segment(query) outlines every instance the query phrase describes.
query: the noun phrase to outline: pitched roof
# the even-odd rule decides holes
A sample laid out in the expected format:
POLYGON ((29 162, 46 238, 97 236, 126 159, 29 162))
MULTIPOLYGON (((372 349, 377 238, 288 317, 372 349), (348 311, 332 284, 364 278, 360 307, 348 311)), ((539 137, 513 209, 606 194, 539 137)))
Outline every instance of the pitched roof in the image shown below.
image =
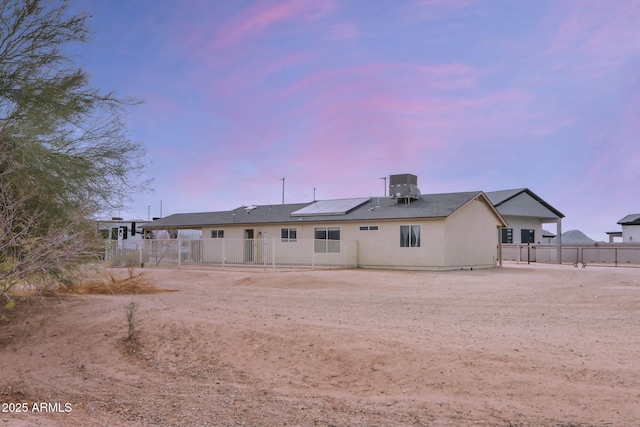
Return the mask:
POLYGON ((493 205, 497 208, 501 205, 523 193, 527 194, 554 214, 560 218, 564 218, 566 216, 560 212, 537 195, 527 188, 520 188, 516 189, 512 189, 488 192, 485 193, 493 205))
MULTIPOLYGON (((204 226, 220 226, 234 224, 244 224, 310 222, 355 221, 395 219, 430 218, 442 218, 447 217, 475 198, 480 197, 487 197, 480 191, 470 192, 434 194, 422 195, 419 199, 406 204, 391 198, 377 197, 361 199, 362 203, 343 212, 315 213, 312 205, 317 204, 333 206, 332 202, 340 206, 344 206, 339 200, 348 200, 347 205, 351 206, 356 199, 339 199, 331 201, 319 201, 307 203, 272 205, 265 205, 241 207, 228 211, 174 214, 147 224, 143 228, 150 229, 179 228, 198 228, 204 226), (305 215, 295 215, 296 211, 302 211, 305 215)), ((500 214, 495 210, 496 215, 502 220, 500 214)))
POLYGON ((617 223, 621 225, 640 225, 640 214, 631 214, 626 216, 619 221, 617 223))

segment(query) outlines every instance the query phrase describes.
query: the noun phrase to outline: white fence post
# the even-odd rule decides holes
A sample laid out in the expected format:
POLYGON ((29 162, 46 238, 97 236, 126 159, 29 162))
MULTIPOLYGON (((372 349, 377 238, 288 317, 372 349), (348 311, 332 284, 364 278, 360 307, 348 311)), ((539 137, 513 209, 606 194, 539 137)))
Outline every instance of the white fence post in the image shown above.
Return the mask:
POLYGON ((268 240, 265 238, 263 238, 262 241, 263 261, 263 268, 267 269, 266 268, 268 260, 267 258, 268 256, 269 249, 268 244, 268 240))
POLYGON ((348 242, 345 242, 344 249, 343 257, 344 265, 345 270, 347 267, 347 258, 348 246, 348 242))

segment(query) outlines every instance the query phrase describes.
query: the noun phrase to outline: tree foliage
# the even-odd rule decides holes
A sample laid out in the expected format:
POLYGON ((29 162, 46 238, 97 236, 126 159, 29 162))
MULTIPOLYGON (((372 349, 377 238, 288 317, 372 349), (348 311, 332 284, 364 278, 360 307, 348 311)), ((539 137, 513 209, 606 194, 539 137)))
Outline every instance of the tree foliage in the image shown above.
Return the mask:
POLYGON ((9 299, 8 291, 16 284, 50 279, 67 280, 74 266, 92 253, 93 232, 88 220, 98 214, 120 206, 128 200, 129 196, 149 183, 139 183, 145 153, 142 145, 131 140, 122 119, 133 102, 117 98, 91 86, 88 73, 76 64, 64 50, 74 43, 88 41, 87 16, 71 13, 67 0, 0 0, 0 222, 0 298, 9 299))

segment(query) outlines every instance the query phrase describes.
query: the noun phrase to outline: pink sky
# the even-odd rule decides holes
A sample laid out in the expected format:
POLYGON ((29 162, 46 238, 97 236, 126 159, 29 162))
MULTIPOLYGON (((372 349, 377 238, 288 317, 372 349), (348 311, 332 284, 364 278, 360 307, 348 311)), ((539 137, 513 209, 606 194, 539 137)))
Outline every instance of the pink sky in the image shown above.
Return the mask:
POLYGON ((242 205, 280 203, 283 176, 286 202, 311 201, 314 187, 320 199, 383 195, 382 176, 398 173, 416 173, 422 193, 529 188, 566 215, 562 229, 579 229, 595 239, 606 239, 605 231, 620 230, 616 222, 627 214, 640 212, 640 32, 640 1, 547 1, 525 2, 485 0, 345 1, 332 0, 238 1, 228 2, 149 0, 118 1, 81 5, 92 14, 93 40, 81 49, 78 55, 98 86, 145 102, 132 110, 128 120, 133 138, 145 143, 149 152, 149 177, 155 178, 155 193, 136 196, 128 211, 113 213, 130 217, 158 216, 161 199, 164 214, 231 209, 242 205))

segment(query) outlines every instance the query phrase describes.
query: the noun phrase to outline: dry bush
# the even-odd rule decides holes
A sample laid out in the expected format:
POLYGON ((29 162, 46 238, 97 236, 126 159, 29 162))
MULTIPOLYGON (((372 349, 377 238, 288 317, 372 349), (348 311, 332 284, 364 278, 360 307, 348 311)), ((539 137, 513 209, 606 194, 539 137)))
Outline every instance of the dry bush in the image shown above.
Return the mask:
POLYGON ((111 269, 106 271, 106 278, 86 280, 71 289, 71 292, 78 294, 126 295, 147 294, 166 292, 171 290, 162 289, 147 280, 143 272, 135 276, 132 269, 128 269, 128 277, 122 278, 118 278, 113 270, 111 269))
POLYGON ((126 268, 126 275, 113 269, 104 269, 100 267, 87 265, 79 274, 76 280, 76 284, 65 284, 46 278, 31 281, 12 288, 10 293, 6 293, 8 297, 0 305, 0 325, 9 322, 16 303, 23 302, 29 304, 33 301, 43 300, 47 297, 62 297, 70 295, 133 295, 150 294, 166 292, 173 292, 177 290, 163 289, 159 288, 145 277, 143 273, 135 274, 135 268, 126 268))

